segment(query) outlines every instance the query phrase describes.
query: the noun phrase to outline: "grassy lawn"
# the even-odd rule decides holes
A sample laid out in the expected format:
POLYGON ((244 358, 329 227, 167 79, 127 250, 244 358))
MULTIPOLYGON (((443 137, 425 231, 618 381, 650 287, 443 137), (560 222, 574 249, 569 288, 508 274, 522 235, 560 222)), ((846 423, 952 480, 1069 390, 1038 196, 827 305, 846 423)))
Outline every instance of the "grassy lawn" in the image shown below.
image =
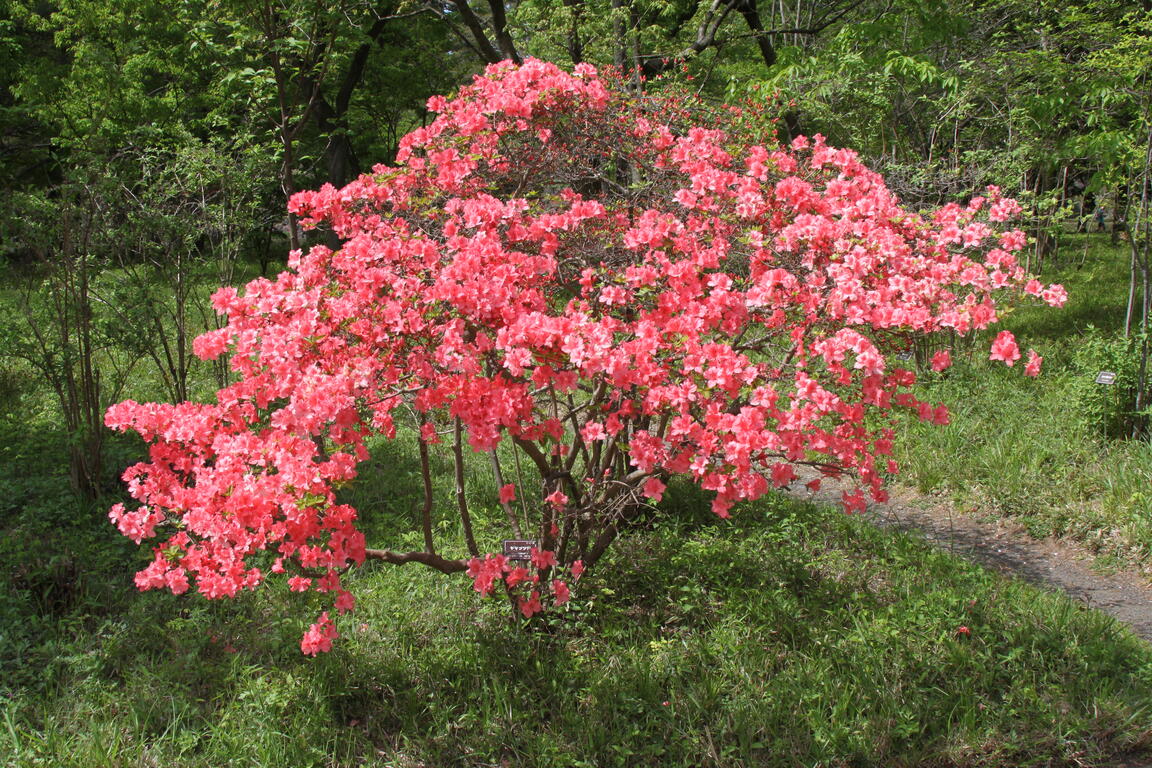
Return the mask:
POLYGON ((0 763, 11 766, 409 766, 1070 765, 1152 745, 1152 649, 1106 617, 832 510, 776 499, 744 508, 731 523, 714 519, 701 495, 681 486, 667 499, 679 521, 629 535, 600 569, 585 575, 568 610, 531 629, 509 621, 505 604, 477 598, 462 575, 450 579, 417 567, 366 567, 350 577, 361 607, 341 624, 343 636, 332 653, 312 661, 299 654, 298 641, 312 611, 281 584, 226 602, 133 591, 129 573, 144 558, 93 514, 55 527, 67 561, 63 565, 33 539, 35 558, 19 553, 29 522, 5 530, 4 646, 18 650, 0 669, 0 763))

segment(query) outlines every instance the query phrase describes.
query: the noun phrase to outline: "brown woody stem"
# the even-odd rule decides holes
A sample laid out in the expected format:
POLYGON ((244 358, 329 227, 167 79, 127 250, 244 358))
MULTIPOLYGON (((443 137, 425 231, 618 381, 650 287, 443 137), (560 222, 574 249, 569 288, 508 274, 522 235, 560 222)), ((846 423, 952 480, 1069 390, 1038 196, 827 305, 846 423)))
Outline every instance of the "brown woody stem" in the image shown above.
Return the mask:
POLYGON ((453 451, 455 470, 455 492, 468 550, 473 557, 479 557, 479 550, 474 536, 465 492, 464 461, 462 446, 462 425, 460 420, 457 416, 454 421, 454 436, 453 451))
POLYGON ((418 435, 418 443, 424 491, 424 502, 421 517, 425 547, 425 551, 430 554, 435 554, 435 550, 432 531, 431 512, 433 504, 433 491, 428 447, 422 435, 418 435))
POLYGON ((367 549, 365 553, 367 558, 380 560, 390 563, 400 565, 410 562, 420 563, 446 574, 461 572, 467 569, 467 561, 460 559, 454 561, 432 553, 415 551, 411 552, 400 553, 389 550, 373 549, 367 549))

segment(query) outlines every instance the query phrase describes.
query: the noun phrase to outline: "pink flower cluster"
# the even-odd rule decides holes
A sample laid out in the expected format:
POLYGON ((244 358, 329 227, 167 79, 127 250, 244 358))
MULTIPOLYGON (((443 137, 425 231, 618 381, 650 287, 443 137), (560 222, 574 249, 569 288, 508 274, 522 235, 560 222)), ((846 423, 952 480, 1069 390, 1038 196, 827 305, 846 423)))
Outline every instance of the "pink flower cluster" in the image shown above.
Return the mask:
MULTIPOLYGON (((483 558, 473 558, 468 562, 467 575, 472 578, 474 589, 482 595, 492 595, 501 583, 515 597, 516 605, 525 618, 529 618, 543 610, 540 585, 558 563, 554 552, 532 548, 530 557, 531 571, 526 566, 520 565, 502 555, 487 555, 483 558)), ((549 584, 553 605, 560 606, 570 601, 570 588, 565 580, 556 578, 551 580, 549 584)), ((573 580, 578 582, 584 570, 583 561, 577 560, 569 567, 573 580)))
MULTIPOLYGON (((572 74, 533 59, 522 66, 496 65, 453 98, 429 101, 437 119, 405 137, 395 166, 380 165, 348 186, 296 194, 289 208, 309 225, 328 226, 344 240, 338 251, 322 245, 292 254, 288 272, 213 297, 228 324, 197 339, 195 350, 206 358, 228 353, 238 380, 209 404, 118 404, 106 414, 109 427, 139 432, 150 444, 149 458, 124 474, 138 509, 113 508, 111 519, 135 542, 160 536, 153 563, 136 577, 140 588, 197 589, 208 597, 228 596, 284 573, 292 590, 325 593, 340 612, 352 607, 339 575, 367 556, 355 509, 337 500, 336 490, 355 478, 370 435, 394 437, 405 416, 427 446, 458 424, 474 451, 519 451, 538 482, 501 487, 500 505, 526 516, 541 543, 529 570, 492 555, 461 560, 479 593, 513 589, 525 617, 569 598, 569 586, 549 574, 560 566, 578 577, 624 526, 661 498, 671 475, 683 475, 713 493, 716 514, 793 482, 798 463, 857 478, 860 488, 845 494, 846 509, 863 509, 866 493, 882 499, 884 475, 893 472, 891 415, 898 408, 946 424, 947 408, 914 397, 915 373, 893 355, 915 338, 940 332, 974 333, 997 322, 997 297, 1031 295, 1058 307, 1065 291, 1030 280, 1013 255, 1025 245, 1023 232, 998 228, 1020 209, 993 187, 966 206, 948 205, 927 218, 909 212, 852 151, 830 147, 818 136, 784 147, 747 132, 748 120, 699 124, 685 101, 628 97, 586 65, 572 74)), ((301 643, 306 654, 327 650, 337 633, 326 612, 301 643)), ((996 337, 990 357, 1012 365, 1021 353, 1007 332, 996 337)), ((932 358, 933 370, 947 369, 951 358, 944 352, 932 358)), ((1025 369, 1037 373, 1040 359, 1032 352, 1025 369)))

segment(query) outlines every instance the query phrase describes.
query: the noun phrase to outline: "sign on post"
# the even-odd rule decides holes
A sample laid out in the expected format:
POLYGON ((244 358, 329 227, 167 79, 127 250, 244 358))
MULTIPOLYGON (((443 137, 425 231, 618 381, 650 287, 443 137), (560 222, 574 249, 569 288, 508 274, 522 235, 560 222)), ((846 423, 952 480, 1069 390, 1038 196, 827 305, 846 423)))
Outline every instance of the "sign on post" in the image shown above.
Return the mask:
POLYGON ((531 550, 538 547, 538 540, 505 540, 502 542, 503 548, 503 555, 510 560, 526 561, 530 560, 531 554, 531 550))
POLYGON ((1111 371, 1100 371, 1095 380, 1095 383, 1105 385, 1112 385, 1116 382, 1117 374, 1111 371))

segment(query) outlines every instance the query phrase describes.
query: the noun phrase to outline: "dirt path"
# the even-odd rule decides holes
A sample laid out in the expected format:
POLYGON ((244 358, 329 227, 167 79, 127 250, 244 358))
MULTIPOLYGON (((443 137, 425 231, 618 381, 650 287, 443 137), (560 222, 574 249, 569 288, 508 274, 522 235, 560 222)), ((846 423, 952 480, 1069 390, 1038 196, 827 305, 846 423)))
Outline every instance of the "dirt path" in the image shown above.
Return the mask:
MULTIPOLYGON (((1004 519, 985 520, 959 513, 948 504, 921 496, 907 489, 895 488, 888 504, 870 504, 866 515, 879 525, 918 533, 936 545, 1006 574, 1014 575, 1041 586, 1060 589, 1076 599, 1129 625, 1138 636, 1152 642, 1152 583, 1144 576, 1128 572, 1105 574, 1091 567, 1091 556, 1074 544, 1058 540, 1033 538, 1020 526, 1004 519)), ((826 479, 820 492, 812 495, 798 481, 793 496, 838 505, 841 488, 826 479)))

